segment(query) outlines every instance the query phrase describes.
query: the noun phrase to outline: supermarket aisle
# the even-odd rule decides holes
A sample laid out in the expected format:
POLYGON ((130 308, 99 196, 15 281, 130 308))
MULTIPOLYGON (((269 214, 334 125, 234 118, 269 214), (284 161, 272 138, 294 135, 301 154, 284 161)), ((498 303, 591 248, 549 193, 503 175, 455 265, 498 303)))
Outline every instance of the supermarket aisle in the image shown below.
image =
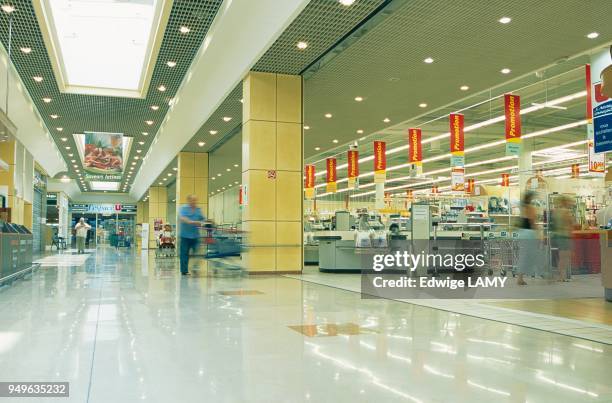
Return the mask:
POLYGON ((397 402, 612 402, 612 387, 609 380, 612 363, 612 346, 393 301, 361 300, 360 294, 284 277, 209 277, 204 263, 192 277, 181 277, 172 259, 157 264, 152 256, 101 248, 80 265, 41 268, 30 278, 0 291, 0 380, 70 381, 71 397, 61 401, 82 402, 306 401, 397 402))

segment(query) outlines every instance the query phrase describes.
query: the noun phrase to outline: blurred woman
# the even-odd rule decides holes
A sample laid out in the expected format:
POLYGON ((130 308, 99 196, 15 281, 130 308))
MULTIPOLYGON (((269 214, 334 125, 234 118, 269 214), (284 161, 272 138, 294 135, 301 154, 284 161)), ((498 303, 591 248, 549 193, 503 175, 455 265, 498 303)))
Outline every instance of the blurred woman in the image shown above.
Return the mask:
POLYGON ((559 205, 551 211, 550 234, 551 248, 557 251, 558 281, 567 281, 567 275, 569 272, 571 264, 571 233, 573 229, 574 220, 572 213, 573 202, 568 196, 560 195, 559 205))
POLYGON ((524 279, 525 274, 531 274, 535 273, 535 267, 538 261, 538 247, 537 216, 537 211, 533 203, 535 196, 535 192, 528 190, 524 195, 521 201, 521 216, 519 226, 519 261, 517 281, 517 285, 527 285, 524 279))

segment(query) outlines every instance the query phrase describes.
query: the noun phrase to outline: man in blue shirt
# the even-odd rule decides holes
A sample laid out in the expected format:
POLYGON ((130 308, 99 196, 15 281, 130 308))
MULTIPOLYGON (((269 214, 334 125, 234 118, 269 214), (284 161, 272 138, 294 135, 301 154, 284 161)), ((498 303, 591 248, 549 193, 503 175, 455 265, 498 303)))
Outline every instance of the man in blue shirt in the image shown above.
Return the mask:
POLYGON ((181 207, 179 211, 179 215, 180 255, 180 270, 182 275, 188 275, 189 273, 188 267, 190 250, 196 251, 198 246, 200 234, 198 229, 202 226, 205 219, 199 207, 197 207, 197 198, 194 194, 187 197, 188 204, 181 207))

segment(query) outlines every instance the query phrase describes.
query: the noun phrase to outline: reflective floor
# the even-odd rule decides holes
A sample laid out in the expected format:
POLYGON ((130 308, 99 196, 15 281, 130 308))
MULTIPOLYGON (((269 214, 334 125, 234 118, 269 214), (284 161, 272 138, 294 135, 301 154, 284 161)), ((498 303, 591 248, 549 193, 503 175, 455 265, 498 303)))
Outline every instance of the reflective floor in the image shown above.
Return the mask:
POLYGON ((302 402, 612 402, 612 346, 395 301, 360 299, 361 294, 285 277, 239 277, 227 269, 215 274, 201 261, 191 277, 178 276, 174 260, 156 261, 153 256, 102 248, 82 262, 66 254, 66 265, 60 257, 36 271, 33 276, 0 290, 0 381, 70 381, 70 399, 4 399, 0 401, 33 402, 49 401, 74 402, 302 402))

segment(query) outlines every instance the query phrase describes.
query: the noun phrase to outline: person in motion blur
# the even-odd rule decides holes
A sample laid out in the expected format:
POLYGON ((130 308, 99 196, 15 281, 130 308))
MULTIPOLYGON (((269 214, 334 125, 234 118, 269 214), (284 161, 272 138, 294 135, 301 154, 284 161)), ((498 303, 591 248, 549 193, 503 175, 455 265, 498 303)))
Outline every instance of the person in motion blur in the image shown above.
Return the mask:
POLYGON ((199 236, 200 238, 199 228, 203 225, 205 218, 197 204, 197 198, 194 194, 187 197, 187 205, 183 205, 179 211, 179 235, 180 239, 179 244, 179 251, 180 271, 182 275, 189 275, 189 255, 191 250, 196 251, 199 243, 199 236))
POLYGON ((524 194, 521 203, 521 215, 519 227, 519 262, 517 280, 517 285, 527 285, 524 279, 525 274, 531 274, 535 272, 535 267, 537 260, 537 242, 538 237, 537 224, 537 211, 533 203, 535 196, 535 192, 529 191, 524 194))
POLYGON ((85 249, 86 239, 88 234, 88 230, 91 229, 91 226, 85 222, 85 220, 82 216, 79 221, 75 226, 76 238, 77 253, 84 253, 85 249))
POLYGON ((574 219, 572 214, 573 202, 568 196, 561 195, 558 206, 554 208, 551 214, 550 231, 551 248, 556 252, 556 259, 558 271, 558 281, 568 281, 568 275, 571 264, 571 233, 573 229, 574 219))

